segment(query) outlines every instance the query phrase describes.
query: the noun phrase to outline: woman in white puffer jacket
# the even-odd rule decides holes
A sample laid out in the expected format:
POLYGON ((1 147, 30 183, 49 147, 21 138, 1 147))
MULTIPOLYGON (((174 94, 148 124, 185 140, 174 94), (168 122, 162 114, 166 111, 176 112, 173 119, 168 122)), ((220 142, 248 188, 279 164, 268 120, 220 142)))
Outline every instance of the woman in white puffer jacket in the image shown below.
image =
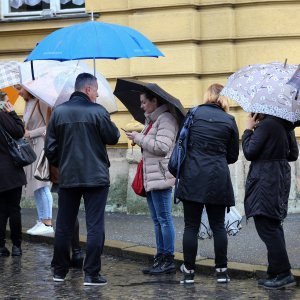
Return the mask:
POLYGON ((136 132, 126 132, 127 137, 142 148, 143 166, 144 185, 147 195, 147 200, 151 216, 154 223, 157 252, 154 258, 153 266, 143 269, 143 273, 154 275, 175 273, 174 254, 175 232, 171 212, 172 201, 171 200, 172 188, 175 182, 175 178, 168 172, 168 162, 174 146, 178 129, 178 124, 176 119, 169 111, 168 105, 150 93, 144 93, 140 95, 141 107, 145 112, 146 122, 144 131, 140 133, 136 132), (152 126, 146 135, 143 133, 147 130, 148 126, 152 126))

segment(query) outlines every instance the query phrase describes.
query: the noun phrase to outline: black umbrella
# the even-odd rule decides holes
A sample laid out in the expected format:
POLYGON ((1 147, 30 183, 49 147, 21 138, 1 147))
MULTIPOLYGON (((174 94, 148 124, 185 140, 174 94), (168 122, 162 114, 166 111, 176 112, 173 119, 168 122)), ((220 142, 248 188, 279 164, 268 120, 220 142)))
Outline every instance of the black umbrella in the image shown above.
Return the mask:
POLYGON ((170 108, 175 107, 174 111, 179 123, 180 123, 185 116, 186 112, 180 101, 176 98, 171 95, 154 83, 143 82, 141 81, 129 79, 117 79, 116 88, 115 86, 114 94, 125 106, 134 118, 134 119, 143 124, 145 123, 145 119, 144 112, 141 108, 140 93, 145 92, 149 92, 164 102, 169 105, 170 108))

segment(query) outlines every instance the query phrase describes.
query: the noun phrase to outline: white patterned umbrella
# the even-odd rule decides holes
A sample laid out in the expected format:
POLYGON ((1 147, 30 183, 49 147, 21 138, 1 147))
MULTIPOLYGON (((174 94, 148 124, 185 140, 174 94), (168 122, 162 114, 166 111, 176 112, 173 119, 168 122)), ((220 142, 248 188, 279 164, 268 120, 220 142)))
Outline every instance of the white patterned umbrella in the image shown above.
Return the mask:
POLYGON ((263 64, 257 64, 248 66, 241 69, 230 76, 227 83, 221 93, 221 95, 225 96, 235 101, 241 106, 244 111, 249 112, 268 114, 293 122, 300 120, 300 98, 296 88, 288 83, 288 82, 295 73, 297 69, 298 65, 286 65, 274 62, 275 63, 263 64))
POLYGON ((20 83, 19 67, 19 63, 16 61, 9 61, 5 62, 0 62, 0 89, 15 85, 20 83))

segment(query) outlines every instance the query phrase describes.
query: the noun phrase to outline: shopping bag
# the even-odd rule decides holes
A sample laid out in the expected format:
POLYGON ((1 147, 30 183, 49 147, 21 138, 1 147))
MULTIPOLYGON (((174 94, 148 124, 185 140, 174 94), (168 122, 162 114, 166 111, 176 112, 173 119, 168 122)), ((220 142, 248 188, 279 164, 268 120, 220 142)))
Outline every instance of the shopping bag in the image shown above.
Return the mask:
MULTIPOLYGON (((224 223, 226 231, 229 236, 235 236, 242 228, 241 224, 242 218, 242 217, 239 213, 235 207, 230 207, 230 211, 229 212, 225 214, 225 219, 224 223)), ((213 237, 213 233, 210 227, 206 210, 204 206, 201 218, 201 223, 200 230, 198 234, 198 238, 201 239, 210 239, 213 237)))
POLYGON ((34 174, 34 177, 39 180, 42 181, 49 181, 50 179, 50 166, 47 158, 46 158, 44 150, 42 150, 38 160, 34 174))
POLYGON ((133 181, 131 187, 132 185, 132 188, 137 195, 144 197, 146 197, 146 192, 144 187, 143 178, 143 160, 142 160, 138 163, 136 173, 133 181))

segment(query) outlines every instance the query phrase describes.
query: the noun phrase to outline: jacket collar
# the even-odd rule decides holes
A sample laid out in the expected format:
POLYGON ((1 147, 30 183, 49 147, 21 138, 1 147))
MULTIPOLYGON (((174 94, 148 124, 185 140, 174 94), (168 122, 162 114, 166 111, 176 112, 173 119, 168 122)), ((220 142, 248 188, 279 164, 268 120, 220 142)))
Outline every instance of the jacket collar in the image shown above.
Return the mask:
POLYGON ((168 111, 168 106, 165 104, 162 105, 156 108, 157 109, 153 111, 153 112, 149 114, 145 114, 145 116, 148 124, 150 122, 154 123, 161 114, 167 111, 168 111))
POLYGON ((69 100, 71 100, 69 101, 76 100, 72 98, 78 97, 83 98, 83 99, 88 101, 91 102, 88 96, 84 93, 79 91, 76 91, 72 93, 69 100))

